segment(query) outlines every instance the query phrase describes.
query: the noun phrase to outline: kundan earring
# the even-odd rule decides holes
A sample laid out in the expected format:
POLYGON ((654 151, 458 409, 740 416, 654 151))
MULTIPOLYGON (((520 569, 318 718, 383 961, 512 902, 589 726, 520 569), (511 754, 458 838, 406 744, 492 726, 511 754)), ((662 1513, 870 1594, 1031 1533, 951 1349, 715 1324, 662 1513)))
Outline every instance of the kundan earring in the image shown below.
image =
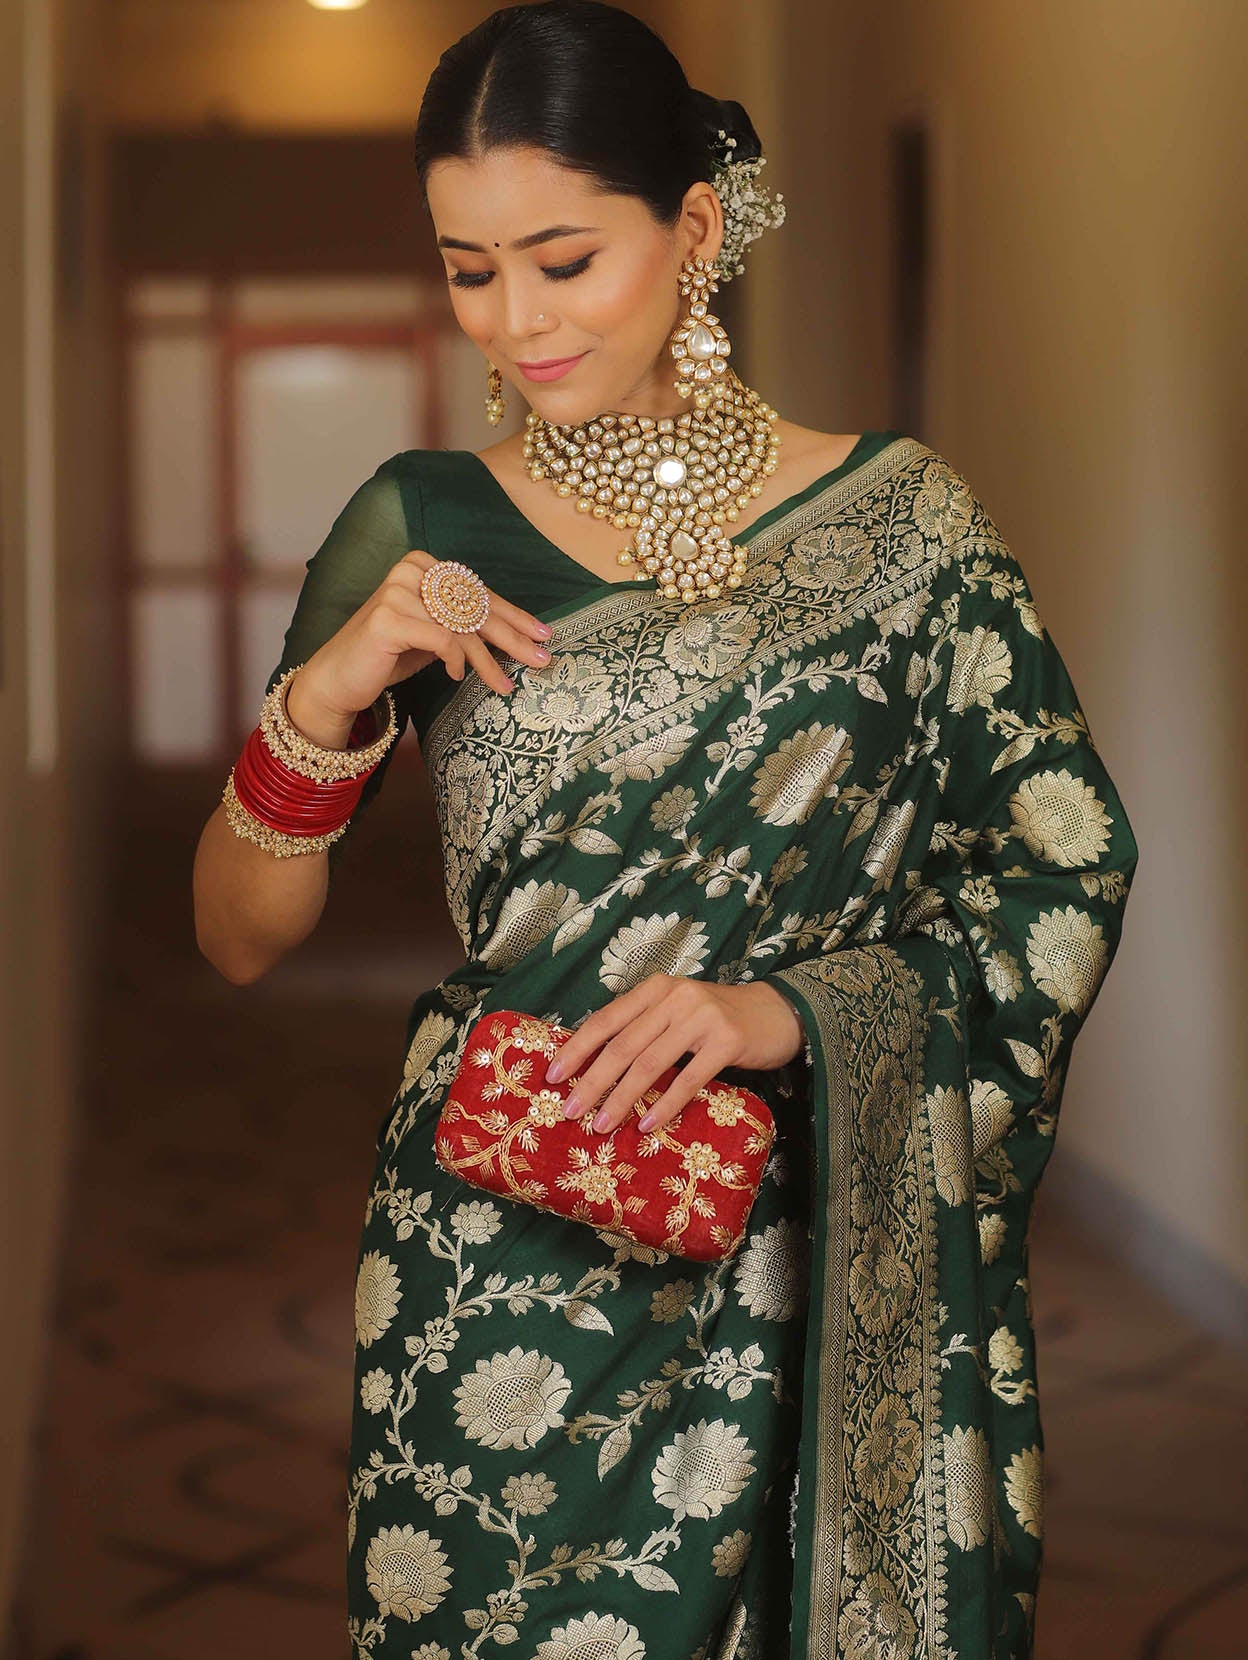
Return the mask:
POLYGON ((675 390, 683 397, 692 396, 697 409, 706 409, 717 399, 723 396, 728 387, 728 359, 731 349, 729 338, 719 319, 708 311, 708 299, 718 291, 718 270, 714 263, 697 256, 685 260, 678 279, 681 295, 688 303, 687 314, 681 318, 672 337, 670 349, 678 364, 675 390))
POLYGON ((501 374, 497 367, 491 364, 487 381, 487 394, 485 402, 486 417, 489 423, 496 426, 502 421, 506 407, 504 398, 501 374))

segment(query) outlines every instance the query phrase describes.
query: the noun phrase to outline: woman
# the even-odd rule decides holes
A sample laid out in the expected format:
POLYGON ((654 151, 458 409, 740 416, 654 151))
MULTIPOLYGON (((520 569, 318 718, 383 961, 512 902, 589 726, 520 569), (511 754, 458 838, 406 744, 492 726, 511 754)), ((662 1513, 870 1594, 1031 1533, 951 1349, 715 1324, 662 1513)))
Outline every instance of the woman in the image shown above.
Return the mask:
MULTIPOLYGON (((449 906, 468 960, 413 1003, 401 1080, 381 1125, 358 1265, 356 1389, 348 1497, 350 1631, 355 1655, 450 1660, 508 1649, 543 1660, 893 1660, 1030 1655, 1042 1537, 1042 1448, 1027 1270, 1027 1219, 1052 1143, 1070 1049, 1116 949, 1137 846, 1022 571, 972 489, 944 458, 901 432, 831 435, 792 426, 734 377, 699 298, 781 211, 758 187, 759 144, 742 108, 695 94, 661 40, 627 13, 578 0, 498 11, 442 57, 420 109, 416 153, 459 324, 490 361, 492 414, 506 378, 532 405, 526 432, 482 452, 404 452, 359 487, 312 561, 265 704, 291 744, 354 768, 355 811, 376 793, 393 747, 385 732, 351 760, 386 687, 420 739, 437 800, 449 906), (577 1028, 562 1050, 590 1143, 609 1135, 666 1067, 679 1070, 653 1111, 662 1126, 713 1076, 750 1084, 774 1110, 779 1136, 737 1256, 698 1264, 470 1187, 435 1161, 434 1126, 475 1020, 509 1007, 577 1028)), ((267 830, 228 788, 196 855, 197 926, 202 949, 232 980, 253 980, 315 925, 350 811, 267 830)))

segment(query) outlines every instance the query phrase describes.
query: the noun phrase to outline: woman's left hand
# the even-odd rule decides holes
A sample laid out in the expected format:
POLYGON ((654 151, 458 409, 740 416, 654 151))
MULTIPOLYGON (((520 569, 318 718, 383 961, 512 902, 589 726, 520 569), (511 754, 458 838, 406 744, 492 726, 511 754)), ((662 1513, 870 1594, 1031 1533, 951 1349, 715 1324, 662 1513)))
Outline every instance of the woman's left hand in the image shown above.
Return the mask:
POLYGON ((781 1067, 796 1056, 805 1044, 805 1032, 796 1010, 780 992, 765 982, 729 985, 657 973, 588 1016, 565 1043, 546 1074, 557 1082, 574 1076, 587 1058, 601 1049, 565 1104, 568 1117, 589 1111, 602 1099, 592 1128, 609 1133, 627 1118, 658 1076, 689 1053, 693 1056, 637 1125, 645 1131, 665 1126, 704 1085, 728 1066, 764 1071, 781 1067))

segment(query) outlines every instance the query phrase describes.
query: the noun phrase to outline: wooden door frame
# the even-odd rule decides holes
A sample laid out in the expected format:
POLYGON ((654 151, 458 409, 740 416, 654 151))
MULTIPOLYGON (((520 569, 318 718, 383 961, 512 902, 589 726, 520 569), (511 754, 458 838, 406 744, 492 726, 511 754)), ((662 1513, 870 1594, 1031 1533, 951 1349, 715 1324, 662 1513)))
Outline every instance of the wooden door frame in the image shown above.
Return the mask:
MULTIPOLYGON (((239 371, 243 359, 250 351, 281 346, 344 346, 357 349, 409 349, 421 367, 413 412, 413 430, 424 435, 424 446, 437 449, 443 442, 445 392, 440 344, 452 330, 454 319, 428 315, 355 323, 303 321, 291 324, 243 322, 233 316, 233 290, 245 277, 215 278, 199 272, 151 273, 201 279, 208 287, 208 309, 194 316, 155 318, 134 315, 129 304, 130 289, 145 273, 129 272, 118 282, 117 309, 121 477, 118 483, 118 551, 114 589, 123 721, 129 762, 142 763, 136 743, 137 694, 133 599, 142 590, 195 585, 206 589, 219 599, 218 630, 221 682, 217 749, 199 765, 228 769, 258 713, 241 707, 241 605, 246 576, 239 522, 237 447, 239 432, 239 371), (135 435, 134 347, 142 339, 187 336, 208 340, 214 361, 211 420, 217 558, 201 569, 152 570, 140 564, 135 543, 136 512, 131 485, 135 435)), ((323 280, 325 272, 307 272, 306 278, 323 280)))
POLYGON ((342 346, 363 350, 408 348, 423 370, 412 413, 414 430, 425 434, 424 448, 441 447, 442 391, 438 344, 442 331, 432 324, 286 325, 239 323, 227 320, 219 332, 221 388, 217 455, 218 479, 222 661, 225 693, 222 726, 229 756, 233 757, 255 723, 257 710, 241 708, 241 604, 247 577, 241 533, 237 459, 239 428, 239 370, 247 352, 291 346, 342 346))

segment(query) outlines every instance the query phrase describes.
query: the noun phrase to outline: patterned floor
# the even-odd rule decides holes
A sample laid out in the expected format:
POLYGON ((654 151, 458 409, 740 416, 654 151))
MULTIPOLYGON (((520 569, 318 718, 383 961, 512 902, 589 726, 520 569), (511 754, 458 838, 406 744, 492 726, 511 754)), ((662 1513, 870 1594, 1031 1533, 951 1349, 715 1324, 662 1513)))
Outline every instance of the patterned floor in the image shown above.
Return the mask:
MULTIPOLYGON (((457 947, 440 905, 419 882, 433 849, 384 843, 381 816, 362 822, 315 938, 255 988, 231 988, 195 953, 189 903, 190 852, 213 789, 148 785, 117 889, 119 922, 94 1023, 90 1097, 75 1178, 11 1660, 347 1660, 341 1590, 353 1259, 376 1127, 396 1079, 406 998, 455 963, 457 947)), ((1219 1348, 1119 1268, 1073 1226, 1057 1198, 1042 1190, 1032 1228, 1032 1264, 1048 1474, 1045 1569, 1038 1609, 1038 1660, 1240 1660, 1248 1650, 1248 1358, 1219 1348)), ((387 781, 386 826, 428 823, 418 775, 387 781)))

